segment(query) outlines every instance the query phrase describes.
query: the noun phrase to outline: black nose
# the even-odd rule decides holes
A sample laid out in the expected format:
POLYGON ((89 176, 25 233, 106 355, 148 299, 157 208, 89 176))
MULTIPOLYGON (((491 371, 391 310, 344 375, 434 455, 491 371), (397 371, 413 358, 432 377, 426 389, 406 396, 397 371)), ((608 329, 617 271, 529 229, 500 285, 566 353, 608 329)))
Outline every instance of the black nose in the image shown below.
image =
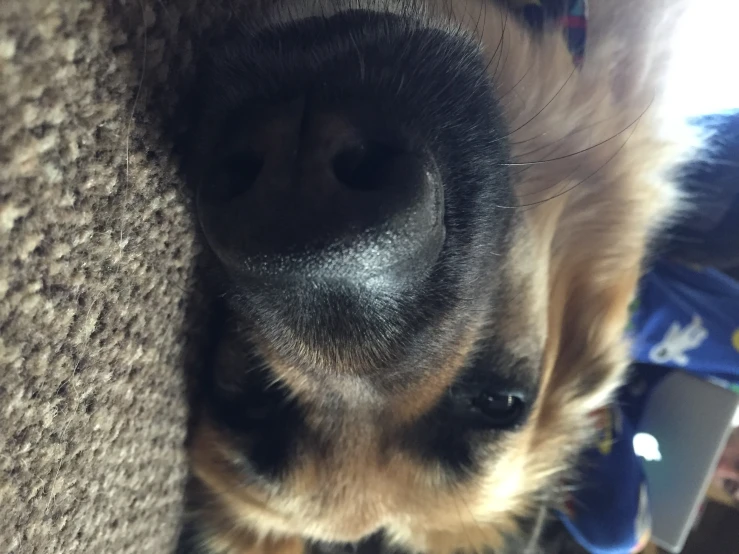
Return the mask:
POLYGON ((262 106, 236 118, 224 135, 223 146, 199 185, 198 211, 207 239, 227 267, 238 274, 263 280, 316 278, 360 280, 393 275, 411 279, 427 272, 438 256, 444 237, 443 214, 443 192, 439 173, 432 155, 405 130, 377 116, 366 106, 350 108, 314 104, 301 98, 277 105, 262 106))

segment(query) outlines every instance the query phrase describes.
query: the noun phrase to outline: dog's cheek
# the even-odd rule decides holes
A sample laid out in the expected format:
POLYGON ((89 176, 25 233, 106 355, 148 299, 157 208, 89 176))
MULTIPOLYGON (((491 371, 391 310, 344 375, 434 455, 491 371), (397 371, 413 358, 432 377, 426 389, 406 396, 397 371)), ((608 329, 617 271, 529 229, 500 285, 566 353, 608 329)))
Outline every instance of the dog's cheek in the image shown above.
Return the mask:
MULTIPOLYGON (((255 527, 235 520, 232 514, 232 503, 221 493, 217 492, 197 477, 193 477, 188 484, 186 495, 187 499, 183 523, 175 550, 175 554, 304 554, 306 550, 304 542, 300 537, 281 534, 269 534, 257 531, 255 527)), ((257 522, 261 520, 260 511, 255 508, 250 519, 257 522)), ((240 509, 244 516, 248 508, 242 505, 240 509)))

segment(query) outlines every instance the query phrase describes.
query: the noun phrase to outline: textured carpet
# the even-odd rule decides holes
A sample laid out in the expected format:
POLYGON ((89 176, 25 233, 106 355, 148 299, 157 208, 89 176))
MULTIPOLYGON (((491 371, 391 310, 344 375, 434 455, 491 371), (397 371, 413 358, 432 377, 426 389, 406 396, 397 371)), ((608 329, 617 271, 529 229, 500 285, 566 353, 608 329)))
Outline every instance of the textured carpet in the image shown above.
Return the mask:
POLYGON ((161 122, 175 104, 177 88, 192 66, 193 37, 214 11, 213 2, 182 1, 1 0, 0 13, 0 553, 54 552, 139 553, 169 552, 175 541, 185 474, 184 441, 187 415, 183 369, 202 326, 202 304, 194 294, 197 241, 186 195, 182 191, 161 122))

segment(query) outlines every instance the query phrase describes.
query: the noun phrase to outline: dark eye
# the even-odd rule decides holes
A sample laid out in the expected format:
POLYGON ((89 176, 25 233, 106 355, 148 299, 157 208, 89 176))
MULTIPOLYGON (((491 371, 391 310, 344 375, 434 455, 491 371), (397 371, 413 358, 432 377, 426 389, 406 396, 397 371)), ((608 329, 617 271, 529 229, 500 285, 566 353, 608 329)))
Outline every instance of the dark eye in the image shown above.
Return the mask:
POLYGON ((500 428, 508 428, 517 424, 524 413, 524 402, 519 396, 508 394, 500 394, 484 392, 471 399, 471 403, 472 409, 479 412, 491 427, 500 428))

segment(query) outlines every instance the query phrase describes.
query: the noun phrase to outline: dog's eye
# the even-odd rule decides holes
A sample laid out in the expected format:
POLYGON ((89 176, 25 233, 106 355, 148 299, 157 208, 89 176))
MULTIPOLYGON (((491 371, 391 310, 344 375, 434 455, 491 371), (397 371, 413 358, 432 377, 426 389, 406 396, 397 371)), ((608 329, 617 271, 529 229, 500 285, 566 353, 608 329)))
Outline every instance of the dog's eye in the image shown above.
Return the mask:
POLYGON ((473 427, 483 429, 509 429, 518 425, 526 414, 526 404, 525 397, 515 393, 503 392, 492 392, 488 389, 481 392, 478 387, 455 386, 450 389, 453 410, 473 427))
POLYGON ((471 400, 472 409, 479 412, 485 419, 491 427, 498 428, 508 428, 514 426, 520 419, 524 412, 524 401, 519 397, 514 395, 483 392, 471 400))

